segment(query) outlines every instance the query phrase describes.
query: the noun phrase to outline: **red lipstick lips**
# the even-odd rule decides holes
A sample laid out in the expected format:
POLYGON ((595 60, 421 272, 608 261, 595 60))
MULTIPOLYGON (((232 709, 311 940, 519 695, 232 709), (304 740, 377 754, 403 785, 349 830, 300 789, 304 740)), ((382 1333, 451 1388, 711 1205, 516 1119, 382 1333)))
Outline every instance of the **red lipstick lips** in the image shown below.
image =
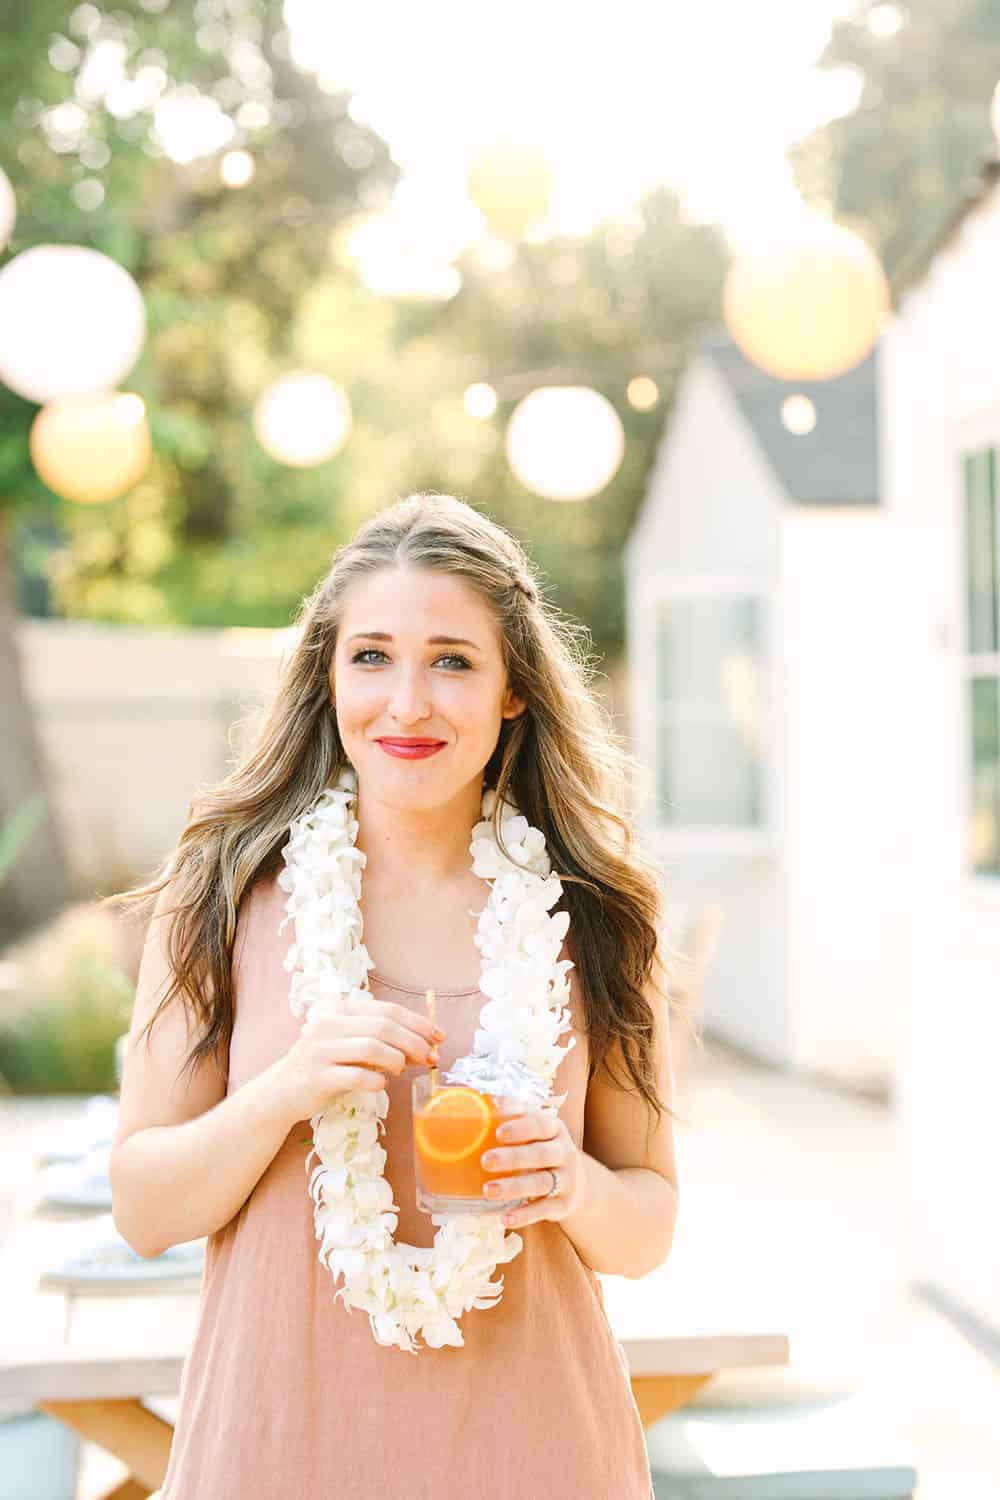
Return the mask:
POLYGON ((397 758, 412 759, 426 758, 444 747, 444 742, 439 740, 414 737, 394 738, 381 738, 376 741, 384 752, 397 758))

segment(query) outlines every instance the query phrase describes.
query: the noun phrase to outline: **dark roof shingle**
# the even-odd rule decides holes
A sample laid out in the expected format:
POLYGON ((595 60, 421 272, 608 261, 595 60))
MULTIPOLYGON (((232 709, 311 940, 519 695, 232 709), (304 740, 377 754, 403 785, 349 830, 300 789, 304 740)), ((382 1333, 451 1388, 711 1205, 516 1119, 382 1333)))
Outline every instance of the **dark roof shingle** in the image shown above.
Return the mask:
POLYGON ((770 375, 746 358, 723 327, 704 332, 697 346, 718 370, 783 484, 790 500, 797 504, 870 505, 879 503, 878 423, 877 418, 877 347, 863 360, 840 376, 824 381, 782 381, 770 375), (817 421, 811 432, 798 436, 788 431, 781 419, 781 407, 787 395, 806 395, 815 407, 817 421))

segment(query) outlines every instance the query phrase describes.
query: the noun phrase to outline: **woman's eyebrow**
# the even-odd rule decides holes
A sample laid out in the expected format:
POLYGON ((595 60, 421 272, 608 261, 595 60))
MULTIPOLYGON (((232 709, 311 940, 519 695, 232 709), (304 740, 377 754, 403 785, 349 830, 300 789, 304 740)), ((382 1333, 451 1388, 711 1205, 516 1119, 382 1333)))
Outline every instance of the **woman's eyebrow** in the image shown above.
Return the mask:
MULTIPOLYGON (((428 644, 464 645, 478 651, 483 649, 473 641, 463 638, 444 635, 436 635, 428 638, 428 644)), ((364 632, 356 633, 349 638, 348 644, 352 641, 360 639, 373 639, 390 642, 394 639, 390 633, 375 631, 366 631, 364 632)))

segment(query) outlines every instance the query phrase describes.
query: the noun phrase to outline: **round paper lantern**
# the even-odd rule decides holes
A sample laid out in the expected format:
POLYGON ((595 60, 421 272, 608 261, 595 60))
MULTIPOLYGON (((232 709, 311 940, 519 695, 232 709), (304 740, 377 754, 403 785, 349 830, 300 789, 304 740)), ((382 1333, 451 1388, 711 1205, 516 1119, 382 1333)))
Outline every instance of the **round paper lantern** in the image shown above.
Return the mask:
POLYGON ((476 382, 467 387, 463 395, 464 410, 475 419, 485 421, 492 417, 497 408, 498 400, 496 391, 488 382, 476 382))
POLYGON ((814 403, 805 395, 797 394, 786 397, 782 403, 780 412, 782 424, 792 435, 806 435, 816 427, 817 413, 814 403))
POLYGON ((561 501, 583 500, 601 491, 616 473, 624 455, 624 429, 615 407, 599 392, 584 386, 539 387, 523 398, 514 409, 507 427, 505 446, 511 469, 524 487, 545 498, 561 501))
POLYGON ((889 286, 877 256, 857 235, 818 216, 811 216, 786 242, 771 249, 742 256, 730 268, 723 290, 723 313, 731 335, 746 356, 771 375, 784 380, 822 380, 838 376, 862 359, 873 347, 889 307, 889 286))
POLYGON ((143 298, 130 273, 109 257, 88 247, 43 244, 20 253, 0 271, 0 380, 27 399, 45 405, 73 397, 106 393, 122 382, 138 358, 145 338, 146 324, 143 298))
POLYGON ((259 396, 254 406, 253 421, 255 432, 262 447, 277 461, 290 466, 307 467, 319 464, 333 457, 345 443, 350 432, 352 419, 349 399, 344 391, 325 375, 306 372, 292 372, 271 383, 259 396))
POLYGON ((497 142, 478 152, 471 165, 468 177, 468 193, 494 231, 511 239, 519 238, 531 222, 547 213, 552 193, 552 171, 545 157, 534 147, 513 142, 497 142))
POLYGON ((649 411, 658 403, 660 393, 656 382, 647 376, 635 376, 628 383, 626 390, 626 397, 633 408, 640 411, 649 411))
POLYGON ((12 236, 16 218, 17 207, 15 194, 11 184, 5 173, 0 168, 0 251, 6 246, 12 236))
POLYGON ((109 393, 93 397, 78 397, 43 407, 35 416, 29 435, 29 449, 36 471, 49 488, 69 500, 85 503, 103 502, 121 496, 139 480, 148 468, 152 451, 150 433, 143 399, 134 393, 109 393))

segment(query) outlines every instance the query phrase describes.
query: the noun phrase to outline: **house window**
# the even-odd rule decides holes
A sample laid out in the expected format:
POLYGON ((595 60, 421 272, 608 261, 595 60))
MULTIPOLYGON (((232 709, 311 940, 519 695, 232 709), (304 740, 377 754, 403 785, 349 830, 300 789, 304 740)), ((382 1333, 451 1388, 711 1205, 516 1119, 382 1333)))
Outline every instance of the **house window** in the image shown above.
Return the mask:
POLYGON ((998 509, 997 450, 990 448, 964 456, 965 533, 964 537, 967 638, 965 664, 969 710, 970 741, 969 752, 970 775, 966 843, 968 861, 974 873, 1000 874, 1000 613, 998 509))
POLYGON ((764 770, 763 609, 761 598, 744 594, 686 594, 675 592, 655 603, 655 795, 658 820, 682 828, 716 829, 758 827, 764 822, 763 793, 764 770))

